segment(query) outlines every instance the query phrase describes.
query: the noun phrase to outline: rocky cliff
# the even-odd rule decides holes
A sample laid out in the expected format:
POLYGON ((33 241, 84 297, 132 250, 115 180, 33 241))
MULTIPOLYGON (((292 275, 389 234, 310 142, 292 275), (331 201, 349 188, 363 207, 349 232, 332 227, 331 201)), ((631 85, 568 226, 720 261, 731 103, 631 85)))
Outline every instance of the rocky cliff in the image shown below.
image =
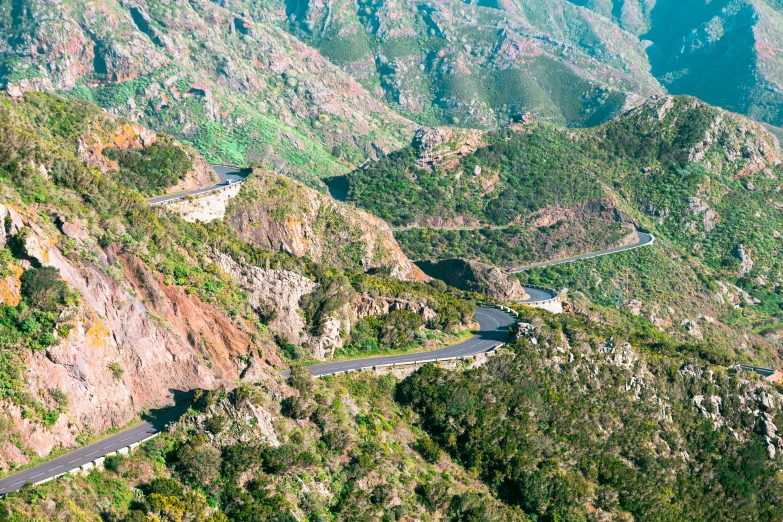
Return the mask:
POLYGON ((439 279, 454 287, 469 291, 483 294, 492 298, 516 300, 523 300, 529 297, 517 278, 510 276, 494 266, 479 262, 460 259, 449 259, 437 262, 429 261, 423 261, 416 263, 426 274, 434 278, 439 279))
MULTIPOLYGON (((87 434, 96 434, 128 424, 141 409, 168 406, 176 394, 197 388, 213 388, 221 382, 237 379, 250 360, 269 379, 280 362, 269 347, 251 337, 257 335, 250 323, 232 321, 215 307, 176 286, 167 285, 136 256, 115 245, 97 251, 97 257, 92 261, 77 260, 64 255, 59 246, 68 239, 78 244, 70 248, 95 246, 86 228, 77 221, 61 219, 60 229, 12 206, 0 207, 0 214, 8 216, 3 242, 21 242, 16 274, 38 267, 55 267, 68 287, 78 293, 78 304, 62 310, 59 340, 44 350, 23 355, 23 397, 38 398, 48 407, 58 408, 55 396, 67 396, 67 415, 62 415, 44 430, 35 418, 30 418, 28 401, 3 400, 2 409, 12 422, 11 431, 23 442, 22 449, 44 456, 55 448, 71 446, 87 434)), ((6 441, 0 448, 0 467, 25 463, 28 457, 6 441)), ((6 294, 2 301, 8 305, 18 305, 19 296, 6 294)), ((10 287, 19 288, 18 275, 13 275, 10 287)))
POLYGON ((231 203, 226 219, 230 226, 245 240, 264 248, 287 252, 299 257, 306 256, 318 263, 364 270, 377 269, 387 270, 392 276, 402 280, 424 281, 428 278, 401 251, 386 223, 368 213, 338 202, 301 184, 258 168, 245 183, 238 197, 231 203))

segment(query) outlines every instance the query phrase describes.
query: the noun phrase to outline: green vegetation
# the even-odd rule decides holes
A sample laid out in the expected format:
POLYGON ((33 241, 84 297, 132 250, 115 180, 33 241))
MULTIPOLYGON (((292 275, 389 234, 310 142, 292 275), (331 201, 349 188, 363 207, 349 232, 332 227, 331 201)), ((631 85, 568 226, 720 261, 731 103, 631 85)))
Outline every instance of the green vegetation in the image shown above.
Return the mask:
POLYGON ((308 371, 295 367, 285 389, 289 397, 282 403, 263 388, 245 385, 230 393, 215 390, 197 394, 194 403, 177 427, 148 442, 131 455, 107 458, 104 471, 93 470, 88 476, 63 478, 35 488, 27 487, 0 500, 0 521, 17 522, 47 517, 47 512, 56 512, 59 516, 88 520, 147 521, 202 520, 206 522, 292 522, 296 520, 373 521, 391 522, 409 517, 425 520, 524 522, 518 510, 502 505, 460 468, 445 459, 432 466, 443 453, 431 440, 413 433, 401 408, 392 401, 396 381, 391 377, 364 375, 350 379, 332 378, 315 381, 308 371), (274 421, 274 442, 261 432, 250 412, 268 410, 274 421), (208 419, 202 427, 197 418, 208 419))
POLYGON ((525 216, 542 208, 553 205, 565 207, 603 197, 605 193, 601 187, 595 162, 583 149, 581 144, 570 139, 566 130, 536 124, 529 132, 516 132, 509 129, 489 132, 482 139, 488 144, 461 159, 458 166, 447 168, 438 165, 432 171, 415 167, 417 152, 411 147, 393 153, 364 169, 354 171, 349 177, 349 200, 395 225, 401 225, 435 216, 447 219, 462 216, 495 225, 506 225, 519 216, 525 216), (499 177, 492 190, 485 189, 482 182, 492 181, 495 176, 499 177), (480 176, 475 176, 476 167, 480 167, 480 176))
POLYGON ((133 187, 146 194, 158 194, 177 183, 189 171, 193 168, 193 164, 187 153, 182 147, 171 142, 170 138, 159 138, 157 142, 140 150, 136 149, 109 148, 102 152, 108 158, 117 162, 120 168, 118 181, 124 185, 133 187))
POLYGON ((476 473, 501 499, 524 510, 529 520, 591 520, 594 510, 612 520, 775 520, 781 516, 780 484, 783 479, 777 460, 770 460, 759 436, 752 406, 742 407, 744 398, 755 400, 743 377, 678 354, 683 349, 642 322, 622 328, 602 327, 569 315, 552 316, 526 310, 521 320, 533 322, 537 344, 523 337, 511 346, 510 352, 477 369, 453 372, 428 365, 398 385, 397 399, 412 408, 433 440, 466 468, 476 473), (722 427, 716 429, 696 404, 701 399, 722 404, 717 416, 722 427), (731 431, 749 433, 749 439, 733 438, 731 431))

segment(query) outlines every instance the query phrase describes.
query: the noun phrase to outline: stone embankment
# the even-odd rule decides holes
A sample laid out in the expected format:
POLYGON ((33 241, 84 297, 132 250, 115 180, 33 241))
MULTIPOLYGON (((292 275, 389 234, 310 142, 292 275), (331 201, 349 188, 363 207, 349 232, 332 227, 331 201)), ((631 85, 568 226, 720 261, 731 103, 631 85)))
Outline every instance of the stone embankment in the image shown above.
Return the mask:
POLYGON ((234 183, 234 184, 216 188, 211 191, 195 195, 188 195, 182 198, 158 203, 160 205, 164 205, 169 209, 183 217, 186 221, 193 222, 199 221, 208 222, 225 217, 229 201, 238 195, 243 183, 234 183))

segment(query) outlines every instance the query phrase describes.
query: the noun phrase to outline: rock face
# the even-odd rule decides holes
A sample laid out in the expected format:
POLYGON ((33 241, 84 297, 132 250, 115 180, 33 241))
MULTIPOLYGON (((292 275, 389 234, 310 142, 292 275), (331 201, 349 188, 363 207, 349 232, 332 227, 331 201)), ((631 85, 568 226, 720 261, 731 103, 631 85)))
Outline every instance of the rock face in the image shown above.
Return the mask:
POLYGON ((226 219, 230 226, 245 240, 266 249, 288 252, 298 257, 307 256, 314 261, 334 266, 356 268, 367 270, 374 268, 388 270, 393 277, 403 280, 425 281, 429 278, 403 254, 385 222, 365 212, 335 201, 327 196, 289 179, 277 176, 264 170, 256 170, 245 183, 240 194, 231 204, 226 219))
POLYGON ((250 304, 268 318, 268 326, 295 344, 304 344, 308 339, 305 329, 305 321, 299 313, 301 297, 311 293, 317 286, 315 282, 289 270, 268 269, 252 266, 241 265, 225 254, 215 253, 216 264, 240 283, 247 292, 250 304))
MULTIPOLYGON (((294 271, 241 265, 227 255, 214 253, 215 263, 237 281, 248 294, 250 304, 266 319, 267 325, 286 341, 306 347, 313 357, 322 360, 332 356, 335 349, 341 347, 350 334, 352 325, 357 320, 372 316, 382 316, 396 310, 409 310, 421 315, 425 324, 434 325, 439 317, 434 310, 425 304, 400 298, 361 294, 321 319, 317 332, 308 332, 303 317, 304 313, 301 306, 302 299, 316 290, 318 284, 294 271)), ((255 374, 254 368, 250 373, 255 374)))
MULTIPOLYGON (((14 215, 13 221, 20 221, 8 233, 20 225, 26 229, 25 254, 33 264, 58 268, 64 281, 80 294, 80 306, 65 312, 72 316, 70 333, 57 344, 27 357, 24 377, 28 392, 36 397, 48 397, 49 390, 58 389, 69 397, 68 415, 63 415, 48 431, 23 416, 22 407, 8 400, 0 406, 30 449, 43 456, 56 448, 73 446, 82 433, 100 433, 126 424, 143 408, 161 407, 172 403, 172 393, 199 388, 212 388, 223 381, 237 379, 250 358, 260 373, 271 379, 271 365, 281 364, 272 351, 262 360, 249 334, 214 307, 185 292, 181 287, 166 285, 133 254, 120 254, 115 247, 99 250, 97 261, 73 263, 56 247, 58 231, 52 226, 40 223, 11 207, 2 207, 4 213, 14 215)), ((24 461, 4 450, 1 455, 17 463, 24 461)), ((67 230, 79 228, 74 222, 61 225, 67 230)))
POLYGON ((186 221, 193 222, 199 221, 208 222, 218 219, 224 219, 230 200, 238 195, 241 189, 241 184, 237 183, 206 194, 193 197, 187 197, 174 202, 165 204, 166 209, 182 216, 186 221))
POLYGON ((388 297, 381 297, 375 298, 367 294, 358 295, 353 304, 353 312, 358 319, 373 316, 380 316, 396 310, 407 310, 412 311, 422 316, 425 323, 430 324, 434 322, 437 318, 437 313, 427 305, 403 299, 388 297))
POLYGON ((469 291, 477 292, 494 298, 520 300, 529 297, 517 279, 502 272, 499 268, 486 264, 474 261, 468 261, 460 259, 450 259, 438 262, 426 261, 416 263, 424 272, 434 278, 439 279, 454 287, 469 291))
POLYGON ((319 177, 347 168, 328 151, 339 147, 351 162, 399 148, 410 139, 415 125, 388 109, 361 85, 314 50, 266 21, 278 18, 277 5, 264 14, 251 1, 191 2, 106 0, 101 2, 72 4, 58 0, 21 1, 19 8, 3 7, 3 13, 16 21, 7 27, 6 37, 0 45, 0 54, 14 62, 9 72, 1 74, 0 82, 15 97, 29 91, 72 91, 99 103, 110 112, 192 142, 198 133, 200 151, 237 162, 237 150, 244 162, 258 161, 299 176, 317 187, 319 177), (93 96, 92 88, 111 95, 93 96), (203 125, 210 125, 210 132, 201 132, 203 125), (241 13, 254 13, 258 20, 241 13))
POLYGON ((610 196, 605 197, 566 207, 556 206, 545 207, 522 218, 518 218, 512 223, 517 224, 533 225, 539 227, 551 226, 562 221, 583 221, 593 218, 608 221, 620 221, 624 219, 618 208, 615 200, 610 196))

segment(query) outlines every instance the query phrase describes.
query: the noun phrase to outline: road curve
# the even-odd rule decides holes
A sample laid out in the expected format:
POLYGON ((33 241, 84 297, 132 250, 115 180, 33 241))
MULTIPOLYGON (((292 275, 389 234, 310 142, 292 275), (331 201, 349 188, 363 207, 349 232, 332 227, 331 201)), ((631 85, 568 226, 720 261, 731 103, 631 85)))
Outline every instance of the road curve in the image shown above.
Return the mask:
POLYGON ((159 432, 170 422, 177 419, 185 410, 181 408, 170 408, 151 420, 137 425, 51 460, 34 467, 19 472, 0 480, 0 497, 17 490, 27 483, 37 483, 61 475, 93 461, 98 458, 143 440, 159 432))
POLYGON ((228 181, 234 183, 243 181, 245 177, 241 168, 222 165, 211 165, 213 169, 220 178, 218 183, 208 187, 175 194, 156 197, 148 200, 151 205, 157 205, 171 201, 182 199, 188 196, 193 196, 208 193, 225 187, 228 181))
MULTIPOLYGON (((417 353, 376 357, 350 360, 312 365, 307 367, 316 377, 376 366, 385 366, 404 363, 411 363, 421 360, 429 360, 472 355, 489 351, 493 348, 507 339, 509 335, 509 328, 516 324, 516 319, 504 312, 491 308, 478 307, 476 311, 476 320, 479 324, 480 328, 479 332, 469 339, 458 344, 437 350, 417 353)), ((289 372, 284 372, 285 376, 289 372)))
MULTIPOLYGON (((319 364, 307 367, 316 377, 369 367, 472 355, 488 351, 506 340, 510 329, 517 321, 511 315, 496 309, 480 307, 476 311, 476 319, 480 327, 479 332, 468 340, 452 346, 428 352, 377 357, 319 364)), ((141 441, 162 430, 168 422, 177 418, 182 413, 183 409, 172 409, 153 419, 39 465, 9 476, 0 480, 0 496, 17 490, 27 483, 37 483, 63 474, 119 449, 141 441)), ((212 165, 222 181, 214 186, 183 193, 149 199, 150 204, 158 204, 216 190, 224 186, 227 180, 243 181, 245 177, 239 168, 217 165, 212 165)), ((510 273, 521 272, 532 268, 549 266, 626 251, 650 244, 654 241, 653 235, 637 231, 639 241, 634 245, 548 262, 515 268, 510 273)), ((524 302, 529 304, 548 300, 556 297, 543 289, 524 287, 530 297, 524 302)))
POLYGON ((514 268, 508 271, 511 273, 517 273, 529 270, 535 268, 542 268, 562 264, 569 263, 580 260, 603 256, 622 252, 642 247, 653 243, 655 239, 653 235, 645 232, 637 231, 637 235, 638 241, 634 244, 621 247, 613 248, 597 252, 589 253, 562 259, 532 264, 514 268))
POLYGON ((736 365, 742 370, 746 371, 750 371, 758 374, 766 378, 770 377, 776 373, 776 369, 760 367, 750 365, 740 364, 736 365))
POLYGON ((550 300, 556 297, 556 295, 548 291, 538 288, 534 288, 523 286, 524 290, 530 296, 526 299, 517 302, 524 304, 532 304, 536 303, 550 300))

